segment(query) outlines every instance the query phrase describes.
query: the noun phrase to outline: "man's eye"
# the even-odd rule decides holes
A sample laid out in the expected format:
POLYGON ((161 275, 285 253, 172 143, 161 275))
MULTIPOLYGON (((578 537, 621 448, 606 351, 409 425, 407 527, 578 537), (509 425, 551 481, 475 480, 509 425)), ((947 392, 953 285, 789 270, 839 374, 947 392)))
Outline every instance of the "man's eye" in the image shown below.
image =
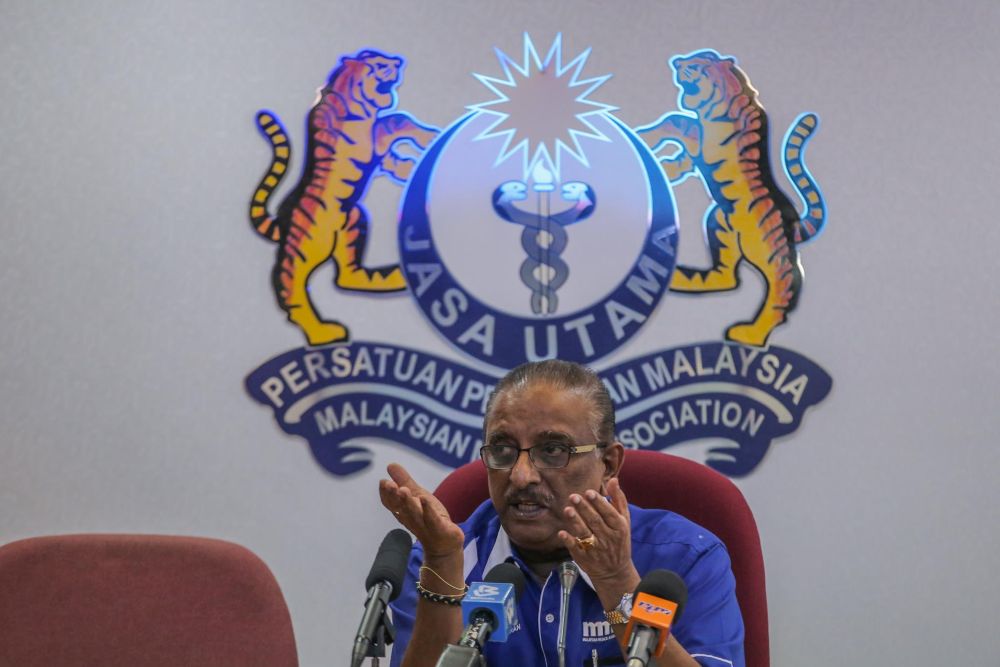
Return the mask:
POLYGON ((568 449, 567 446, 561 443, 556 443, 546 443, 541 446, 541 453, 547 456, 558 456, 568 449))

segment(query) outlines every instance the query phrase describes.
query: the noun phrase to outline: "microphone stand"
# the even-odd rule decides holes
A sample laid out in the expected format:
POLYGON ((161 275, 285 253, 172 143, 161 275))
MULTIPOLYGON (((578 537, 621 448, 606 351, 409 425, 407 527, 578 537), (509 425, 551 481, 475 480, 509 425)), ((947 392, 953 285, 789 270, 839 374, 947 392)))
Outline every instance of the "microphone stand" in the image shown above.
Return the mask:
POLYGON ((658 640, 658 632, 651 629, 644 628, 636 630, 629 642, 628 658, 626 662, 626 667, 646 667, 656 645, 658 640), (641 630, 648 630, 644 632, 641 630))
POLYGON ((486 657, 482 654, 482 647, 488 638, 491 629, 485 617, 475 618, 457 644, 446 646, 435 667, 487 667, 486 657))
POLYGON ((386 657, 386 647, 394 642, 395 636, 395 629, 387 613, 386 612, 388 608, 383 612, 378 626, 373 636, 371 644, 366 652, 365 657, 371 657, 370 667, 378 667, 380 663, 380 658, 386 657))
MULTIPOLYGON (((374 596, 380 598, 382 602, 376 625, 369 642, 363 642, 360 638, 356 641, 352 657, 352 667, 359 667, 363 662, 365 657, 370 657, 372 667, 378 667, 380 658, 386 657, 386 647, 394 642, 395 636, 395 630, 388 613, 388 598, 391 592, 391 584, 374 586, 368 599, 374 596)), ((361 626, 365 625, 364 619, 361 626)))
POLYGON ((559 573, 561 584, 561 593, 557 648, 559 667, 566 667, 566 641, 570 595, 579 574, 579 568, 571 561, 565 561, 559 565, 559 573))

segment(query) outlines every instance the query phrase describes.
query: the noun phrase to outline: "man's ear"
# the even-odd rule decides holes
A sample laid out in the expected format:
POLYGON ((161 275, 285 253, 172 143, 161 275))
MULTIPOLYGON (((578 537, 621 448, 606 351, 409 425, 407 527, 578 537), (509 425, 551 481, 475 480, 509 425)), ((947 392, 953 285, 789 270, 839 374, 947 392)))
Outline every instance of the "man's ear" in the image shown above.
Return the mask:
POLYGON ((609 445, 604 450, 602 460, 604 467, 602 481, 605 485, 611 478, 618 476, 624 460, 624 454, 625 448, 621 443, 616 441, 609 445))

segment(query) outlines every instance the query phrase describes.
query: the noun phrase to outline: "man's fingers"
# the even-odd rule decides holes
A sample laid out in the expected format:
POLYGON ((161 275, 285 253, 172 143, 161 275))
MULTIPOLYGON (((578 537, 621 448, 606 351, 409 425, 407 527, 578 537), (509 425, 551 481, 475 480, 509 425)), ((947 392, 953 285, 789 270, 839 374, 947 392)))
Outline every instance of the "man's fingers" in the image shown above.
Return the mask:
POLYGON ((593 491, 588 491, 585 495, 573 494, 570 497, 572 505, 579 513, 585 523, 591 528, 593 532, 604 534, 610 529, 615 529, 616 527, 609 524, 597 508, 599 504, 603 504, 607 506, 606 510, 610 510, 615 514, 617 514, 604 499, 593 491), (593 495, 593 499, 587 496, 593 495), (579 502, 573 502, 579 499, 579 502))
POLYGON ((579 538, 586 538, 594 535, 588 530, 586 535, 582 534, 579 536, 565 530, 562 530, 557 533, 557 536, 564 546, 570 553, 571 558, 575 561, 579 562, 581 558, 585 559, 594 556, 580 546, 579 538))
POLYGON ((412 477, 404 467, 396 463, 390 463, 387 467, 387 471, 392 480, 399 486, 414 489, 422 490, 422 488, 412 477))
POLYGON ((586 491, 585 496, 607 526, 615 530, 619 530, 625 527, 622 516, 618 509, 602 495, 594 491, 586 491))
POLYGON ((401 486, 399 489, 399 496, 401 500, 402 506, 400 510, 415 517, 422 517, 423 513, 419 495, 415 494, 409 487, 401 486))
POLYGON ((410 510, 409 501, 411 498, 408 493, 404 494, 403 490, 390 480, 380 480, 379 489, 380 499, 384 507, 395 515, 401 521, 404 514, 411 514, 410 510))
POLYGON ((393 480, 382 479, 379 484, 380 499, 383 505, 401 520, 406 517, 413 521, 422 519, 421 502, 409 488, 399 485, 393 480))
POLYGON ((390 463, 387 467, 387 472, 395 483, 402 489, 406 489, 410 491, 415 495, 426 494, 428 493, 402 466, 396 463, 390 463))
POLYGON ((403 504, 403 500, 400 495, 400 490, 394 481, 382 479, 379 483, 379 493, 382 504, 389 510, 393 512, 400 510, 403 504))
POLYGON ((575 537, 585 538, 595 532, 594 527, 603 528, 603 522, 593 511, 586 507, 587 501, 573 493, 570 497, 570 505, 565 509, 564 513, 567 518, 567 532, 575 537), (579 497, 579 504, 573 501, 579 497))
POLYGON ((618 512, 627 518, 629 515, 628 506, 628 502, 623 490, 621 488, 619 478, 615 477, 608 482, 607 489, 612 504, 618 512))
POLYGON ((559 539, 570 553, 573 560, 576 561, 583 552, 579 547, 575 536, 564 530, 560 530, 557 535, 559 539))

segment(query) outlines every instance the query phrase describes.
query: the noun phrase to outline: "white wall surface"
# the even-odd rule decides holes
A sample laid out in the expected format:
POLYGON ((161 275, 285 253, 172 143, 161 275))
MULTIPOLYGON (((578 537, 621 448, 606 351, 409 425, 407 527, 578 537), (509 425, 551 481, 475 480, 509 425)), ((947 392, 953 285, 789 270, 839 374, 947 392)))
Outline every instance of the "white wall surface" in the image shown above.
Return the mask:
MULTIPOLYGON (((1000 597, 995 552, 1000 543, 1000 504, 998 305, 993 278, 1000 235, 994 198, 1000 176, 997 130, 1000 6, 995 0, 854 2, 850 1, 422 2, 5 2, 0 3, 0 285, 0 543, 38 534, 99 531, 154 532, 215 536, 247 545, 272 566, 291 608, 303 666, 343 663, 359 616, 363 577, 391 518, 377 504, 377 481, 386 462, 400 460, 431 487, 448 471, 386 443, 375 443, 375 467, 345 480, 332 477, 315 464, 304 442, 286 436, 242 388, 244 375, 273 355, 302 344, 300 333, 282 319, 268 285, 273 248, 250 231, 245 206, 269 159, 252 117, 264 106, 283 116, 301 157, 303 117, 339 56, 369 46, 404 55, 409 61, 399 105, 423 120, 443 127, 484 94, 471 71, 497 71, 492 46, 516 53, 525 29, 544 47, 561 30, 566 53, 594 47, 586 72, 615 75, 598 97, 620 106, 619 117, 636 126, 677 107, 666 58, 707 46, 738 57, 771 114, 773 147, 798 112, 814 110, 823 122, 806 155, 830 208, 826 232, 801 252, 807 276, 800 306, 771 341, 807 355, 833 375, 834 389, 792 436, 776 442, 755 473, 738 481, 759 520, 767 569, 773 665, 992 664, 1000 651, 991 602, 1000 597)), ((754 307, 760 284, 749 276, 741 293, 697 300, 666 295, 663 315, 608 361, 615 362, 670 345, 716 339, 729 321, 754 307)), ((407 295, 381 299, 350 297, 334 303, 358 340, 386 340, 460 359, 424 322, 407 295)), ((701 202, 681 192, 681 259, 699 262, 701 202)), ((394 229, 374 226, 371 264, 395 260, 394 229)), ((368 200, 375 215, 391 220, 398 190, 381 183, 368 200)))

